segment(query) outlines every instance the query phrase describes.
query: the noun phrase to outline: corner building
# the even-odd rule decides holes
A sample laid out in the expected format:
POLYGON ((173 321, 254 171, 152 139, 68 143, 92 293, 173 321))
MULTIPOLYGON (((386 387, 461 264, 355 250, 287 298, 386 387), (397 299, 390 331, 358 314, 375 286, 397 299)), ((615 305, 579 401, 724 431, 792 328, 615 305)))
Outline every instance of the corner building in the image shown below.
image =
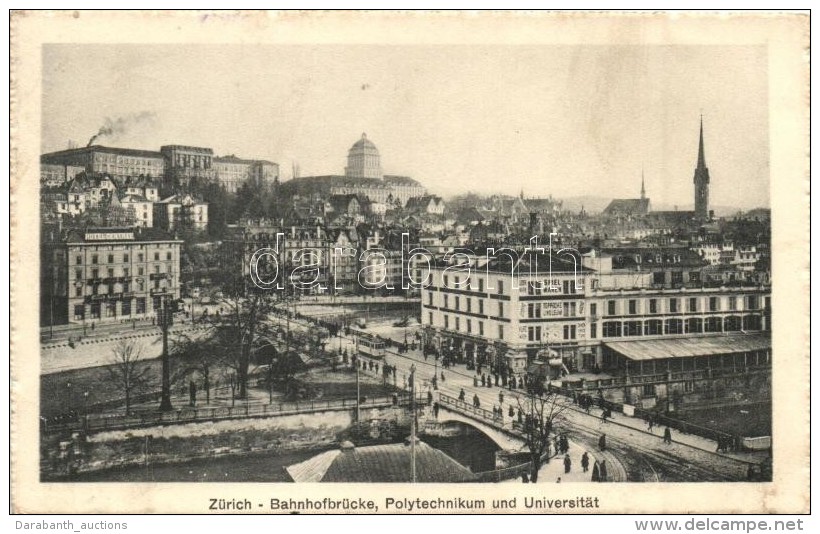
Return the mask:
POLYGON ((41 304, 41 324, 85 323, 149 318, 153 316, 165 298, 175 300, 180 297, 179 274, 181 241, 153 228, 94 228, 83 231, 71 230, 60 236, 53 236, 42 245, 41 304))
POLYGON ((472 257, 469 282, 465 284, 466 273, 455 270, 454 265, 440 262, 432 266, 427 286, 421 292, 421 322, 432 333, 434 345, 459 362, 491 365, 503 373, 522 374, 527 371, 527 364, 537 358, 564 372, 602 370, 616 373, 624 371, 623 362, 607 344, 612 343, 683 339, 702 337, 761 335, 768 339, 771 328, 771 294, 769 286, 658 288, 649 272, 643 278, 625 277, 628 281, 602 288, 596 271, 569 260, 543 254, 524 254, 519 259, 472 257))

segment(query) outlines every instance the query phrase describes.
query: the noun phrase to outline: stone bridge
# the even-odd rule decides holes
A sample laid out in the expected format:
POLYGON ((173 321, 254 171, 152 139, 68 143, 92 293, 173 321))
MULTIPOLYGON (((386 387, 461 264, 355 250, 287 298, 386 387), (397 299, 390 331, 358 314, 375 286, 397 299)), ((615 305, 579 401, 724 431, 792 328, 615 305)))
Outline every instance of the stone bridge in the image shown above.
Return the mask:
POLYGON ((509 451, 527 451, 524 438, 514 431, 509 425, 505 425, 494 417, 491 411, 476 407, 440 392, 439 397, 439 415, 437 419, 427 421, 426 428, 434 432, 442 426, 449 422, 458 422, 469 425, 483 433, 502 449, 509 451))

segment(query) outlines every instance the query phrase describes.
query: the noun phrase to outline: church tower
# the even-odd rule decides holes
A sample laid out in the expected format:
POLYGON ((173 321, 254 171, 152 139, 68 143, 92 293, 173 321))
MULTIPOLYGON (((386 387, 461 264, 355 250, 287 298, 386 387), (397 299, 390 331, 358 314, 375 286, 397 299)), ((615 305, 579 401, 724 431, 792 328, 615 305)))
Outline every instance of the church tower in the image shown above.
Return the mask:
POLYGON ((695 218, 699 220, 707 220, 709 216, 709 188, 710 178, 708 169, 705 162, 703 131, 703 122, 701 115, 698 157, 697 166, 694 173, 695 197, 695 218))

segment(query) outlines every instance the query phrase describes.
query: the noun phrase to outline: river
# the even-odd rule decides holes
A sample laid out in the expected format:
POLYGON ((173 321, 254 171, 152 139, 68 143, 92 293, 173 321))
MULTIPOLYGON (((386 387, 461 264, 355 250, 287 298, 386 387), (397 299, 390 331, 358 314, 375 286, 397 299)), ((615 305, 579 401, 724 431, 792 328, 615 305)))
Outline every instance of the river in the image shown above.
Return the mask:
MULTIPOLYGON (((289 482, 290 478, 283 468, 307 460, 323 451, 312 449, 276 453, 267 451, 242 455, 231 455, 199 459, 178 463, 133 466, 81 474, 62 480, 76 482, 289 482)), ((495 456, 498 446, 482 433, 466 425, 457 422, 453 434, 445 437, 420 436, 426 443, 444 452, 475 472, 495 469, 495 456)))

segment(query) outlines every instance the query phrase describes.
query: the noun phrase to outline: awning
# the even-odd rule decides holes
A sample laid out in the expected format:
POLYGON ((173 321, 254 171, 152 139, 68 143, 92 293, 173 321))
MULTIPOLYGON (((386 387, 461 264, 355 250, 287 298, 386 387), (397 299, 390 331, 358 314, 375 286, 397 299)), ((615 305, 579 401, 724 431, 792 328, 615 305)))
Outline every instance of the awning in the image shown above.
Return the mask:
POLYGON ((668 339, 605 342, 603 345, 629 359, 637 361, 689 357, 707 356, 748 352, 771 349, 771 337, 764 334, 735 334, 709 336, 687 337, 668 339))

